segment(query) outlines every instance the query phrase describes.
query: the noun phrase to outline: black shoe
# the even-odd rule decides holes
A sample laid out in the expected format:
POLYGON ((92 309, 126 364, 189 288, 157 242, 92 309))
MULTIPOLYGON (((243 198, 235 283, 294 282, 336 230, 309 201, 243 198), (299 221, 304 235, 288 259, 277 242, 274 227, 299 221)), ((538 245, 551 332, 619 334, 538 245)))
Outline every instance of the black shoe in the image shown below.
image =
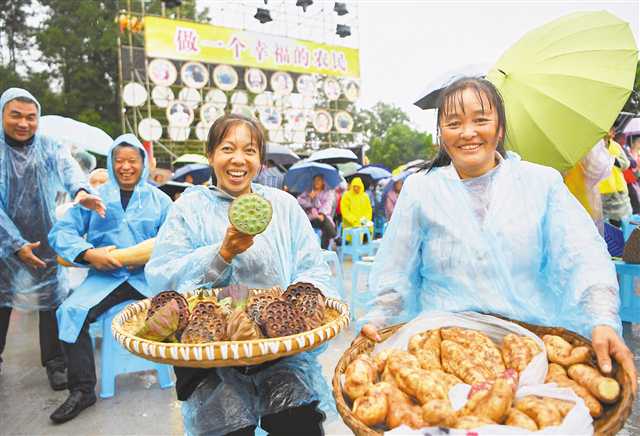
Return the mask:
POLYGON ((73 391, 62 405, 57 408, 50 416, 50 418, 54 423, 58 424, 66 422, 74 418, 79 415, 81 411, 91 406, 96 403, 96 398, 95 393, 84 393, 81 391, 73 391))
POLYGON ((46 369, 48 378, 51 388, 55 391, 59 391, 67 389, 67 377, 65 369, 63 368, 51 366, 47 366, 46 369))

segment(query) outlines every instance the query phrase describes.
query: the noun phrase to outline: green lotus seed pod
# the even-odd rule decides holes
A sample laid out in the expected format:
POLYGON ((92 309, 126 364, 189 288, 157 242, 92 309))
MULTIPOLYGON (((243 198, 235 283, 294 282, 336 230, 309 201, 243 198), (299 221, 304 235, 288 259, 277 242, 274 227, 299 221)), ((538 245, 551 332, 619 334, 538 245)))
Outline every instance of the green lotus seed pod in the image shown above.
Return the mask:
POLYGON ((269 201, 256 194, 251 193, 244 194, 236 198, 231 204, 229 210, 229 219, 231 223, 236 229, 245 234, 254 235, 264 232, 271 220, 272 216, 272 207, 269 201))

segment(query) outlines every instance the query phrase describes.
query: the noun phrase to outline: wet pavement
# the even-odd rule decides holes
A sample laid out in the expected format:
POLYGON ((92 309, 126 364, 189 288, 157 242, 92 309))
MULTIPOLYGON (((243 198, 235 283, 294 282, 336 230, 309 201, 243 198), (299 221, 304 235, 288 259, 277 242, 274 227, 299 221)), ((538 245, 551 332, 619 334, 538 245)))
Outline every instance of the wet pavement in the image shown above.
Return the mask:
MULTIPOLYGON (((184 435, 180 410, 180 402, 176 400, 175 389, 161 389, 157 383, 154 372, 137 373, 118 376, 116 384, 116 395, 109 399, 98 399, 96 405, 82 412, 77 418, 62 425, 53 425, 48 417, 67 397, 67 391, 55 392, 50 389, 44 368, 40 367, 37 317, 36 313, 24 313, 13 311, 0 377, 0 435, 184 435)), ((347 330, 331 342, 329 349, 320 358, 326 380, 330 385, 336 363, 355 335, 354 330, 347 330)), ((625 339, 635 353, 636 365, 640 368, 640 325, 625 324, 625 339)), ((640 435, 640 400, 636 400, 632 414, 620 435, 627 436, 640 435)), ((338 416, 330 416, 325 424, 326 435, 347 435, 351 433, 338 416)), ((350 262, 345 261, 345 290, 350 291, 350 262)), ((100 355, 96 352, 96 362, 99 377, 100 355)))

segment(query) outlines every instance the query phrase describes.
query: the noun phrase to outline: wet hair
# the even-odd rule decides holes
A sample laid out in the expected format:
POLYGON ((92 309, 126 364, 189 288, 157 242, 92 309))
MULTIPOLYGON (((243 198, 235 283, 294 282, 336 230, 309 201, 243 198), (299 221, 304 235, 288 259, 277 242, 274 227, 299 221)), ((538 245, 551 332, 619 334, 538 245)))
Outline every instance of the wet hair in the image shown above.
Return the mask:
POLYGON ((418 166, 418 170, 425 170, 428 172, 434 168, 446 166, 451 163, 451 158, 447 153, 441 140, 441 130, 440 125, 442 120, 449 114, 455 111, 457 107, 461 107, 464 111, 464 102, 462 94, 465 89, 472 89, 477 95, 483 111, 485 111, 485 103, 489 103, 489 109, 496 110, 498 124, 497 131, 504 132, 498 141, 496 149, 501 156, 506 157, 506 152, 504 145, 507 130, 506 117, 503 98, 498 90, 492 83, 485 79, 473 77, 462 77, 454 81, 441 91, 437 103, 437 132, 439 147, 438 153, 433 160, 418 166))
POLYGON ((123 142, 114 147, 112 151, 112 159, 116 159, 116 154, 121 150, 128 147, 136 149, 140 154, 143 162, 144 164, 145 156, 145 152, 140 148, 125 142, 123 142))
MULTIPOLYGON (((231 129, 239 125, 244 125, 249 129, 252 140, 256 142, 258 146, 260 162, 263 166, 266 162, 266 148, 264 130, 260 123, 256 119, 237 114, 227 114, 215 120, 209 131, 207 143, 207 155, 211 158, 216 148, 220 145, 231 129)), ((212 168, 211 173, 212 185, 217 185, 217 179, 212 168)))
POLYGON ((4 107, 3 110, 7 108, 8 103, 15 101, 17 101, 23 103, 33 104, 36 108, 37 111, 38 109, 38 103, 32 99, 28 97, 24 96, 19 96, 17 97, 12 99, 6 102, 4 107))

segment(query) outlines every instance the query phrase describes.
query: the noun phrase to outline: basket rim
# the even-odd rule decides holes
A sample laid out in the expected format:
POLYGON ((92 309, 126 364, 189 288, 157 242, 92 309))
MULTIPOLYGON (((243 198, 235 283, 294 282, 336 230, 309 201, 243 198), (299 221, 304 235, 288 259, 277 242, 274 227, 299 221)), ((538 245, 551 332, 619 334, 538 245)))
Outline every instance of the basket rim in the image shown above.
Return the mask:
MULTIPOLYGON (((336 407, 345 424, 358 436, 376 436, 384 434, 367 426, 355 417, 346 403, 342 388, 342 376, 348 364, 365 351, 371 351, 376 346, 375 342, 359 334, 345 351, 337 362, 332 380, 332 393, 336 402, 336 407)), ((613 370, 610 376, 616 379, 621 385, 621 392, 619 400, 614 404, 615 410, 611 415, 593 419, 594 434, 599 436, 614 435, 623 427, 631 412, 635 398, 632 392, 631 385, 632 381, 620 365, 613 361, 613 370)), ((556 334, 561 333, 583 342, 592 348, 591 341, 575 332, 561 327, 551 327, 532 324, 507 318, 502 316, 497 316, 501 318, 519 325, 529 330, 534 334, 541 337, 535 330, 545 330, 547 334, 556 334)), ((401 323, 377 330, 384 342, 405 324, 401 323)))
MULTIPOLYGON (((347 303, 332 297, 325 297, 325 301, 336 307, 330 307, 338 312, 337 317, 315 328, 297 334, 272 338, 267 338, 233 341, 218 341, 193 344, 164 342, 160 342, 141 338, 126 330, 123 325, 125 321, 149 308, 151 303, 151 298, 136 301, 126 306, 112 319, 112 333, 121 335, 126 339, 135 340, 142 344, 149 346, 184 349, 198 348, 216 346, 226 346, 235 345, 244 346, 289 341, 295 341, 297 338, 311 334, 315 334, 322 337, 327 328, 333 329, 336 335, 342 330, 341 324, 347 326, 350 322, 351 316, 347 303), (129 311, 134 312, 127 317, 129 311)), ((181 294, 187 299, 204 289, 196 289, 181 294)), ((282 290, 278 287, 271 288, 251 288, 250 291, 266 292, 275 289, 282 290)), ((219 292, 221 288, 205 289, 210 295, 219 292)), ((180 362, 196 361, 192 359, 186 359, 180 362)), ((325 340, 317 343, 322 344, 325 340)))

